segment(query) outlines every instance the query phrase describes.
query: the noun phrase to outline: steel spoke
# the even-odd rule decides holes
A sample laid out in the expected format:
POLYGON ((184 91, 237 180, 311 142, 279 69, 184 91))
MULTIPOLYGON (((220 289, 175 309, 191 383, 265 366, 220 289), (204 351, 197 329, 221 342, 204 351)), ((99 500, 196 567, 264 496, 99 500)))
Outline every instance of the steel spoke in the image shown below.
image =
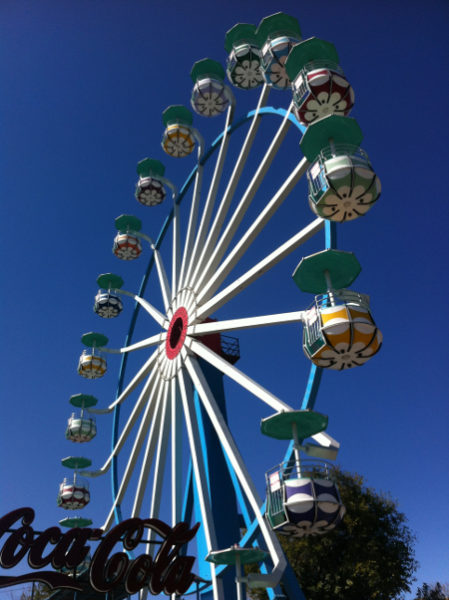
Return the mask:
POLYGON ((258 130, 261 119, 260 110, 266 104, 271 88, 264 83, 253 118, 241 150, 236 162, 227 187, 220 204, 206 241, 204 248, 198 261, 192 279, 192 285, 195 285, 207 259, 210 255, 219 235, 228 211, 251 149, 258 130))
POLYGON ((275 250, 261 261, 207 302, 201 305, 197 313, 197 319, 199 320, 211 314, 238 294, 281 261, 293 251, 308 240, 324 227, 324 219, 318 218, 275 250))
POLYGON ((234 236, 255 195, 261 184, 270 166, 290 127, 289 115, 294 104, 291 104, 270 146, 262 160, 254 176, 221 237, 218 242, 206 266, 202 271, 201 276, 196 284, 197 289, 201 289, 218 267, 234 236))
POLYGON ((231 364, 226 360, 211 350, 206 346, 193 338, 186 338, 186 345, 196 354, 208 362, 213 366, 226 375, 252 394, 278 412, 283 411, 289 411, 294 410, 289 405, 283 402, 262 386, 231 364))

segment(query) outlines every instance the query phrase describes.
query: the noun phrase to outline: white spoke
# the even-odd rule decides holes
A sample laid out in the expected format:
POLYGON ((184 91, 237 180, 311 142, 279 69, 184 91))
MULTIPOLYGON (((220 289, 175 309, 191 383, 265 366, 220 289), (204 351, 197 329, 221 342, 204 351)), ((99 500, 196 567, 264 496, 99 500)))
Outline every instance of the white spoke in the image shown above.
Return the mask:
POLYGON ((109 470, 113 457, 118 455, 130 432, 137 420, 145 404, 146 399, 149 394, 151 394, 156 376, 157 369, 154 369, 151 374, 139 397, 127 422, 113 450, 102 468, 97 471, 83 472, 83 474, 89 477, 96 477, 103 474, 109 470))
POLYGON ((138 302, 155 321, 162 327, 167 328, 167 322, 166 317, 147 301, 139 296, 133 296, 136 302, 138 302))
MULTIPOLYGON (((190 380, 187 385, 184 375, 183 368, 178 373, 178 380, 183 408, 184 412, 190 451, 195 480, 198 492, 200 508, 206 543, 209 552, 218 548, 214 522, 212 516, 212 511, 208 487, 206 469, 204 458, 201 446, 198 424, 193 405, 192 390, 190 380)), ((214 591, 214 597, 219 597, 217 588, 218 584, 215 572, 215 566, 211 563, 211 572, 214 591)))
POLYGON ((272 268, 298 247, 307 241, 314 235, 324 227, 324 219, 318 218, 278 248, 236 280, 230 284, 218 294, 199 308, 197 314, 197 319, 200 319, 211 314, 234 297, 266 272, 272 268))
POLYGON ((212 214, 225 160, 230 139, 229 128, 233 120, 235 102, 232 102, 228 108, 226 121, 218 155, 208 193, 207 198, 202 213, 200 223, 191 255, 188 262, 185 280, 186 285, 189 285, 192 271, 196 267, 197 258, 203 247, 203 243, 212 214))
POLYGON ((148 374, 155 364, 158 356, 158 352, 156 349, 138 372, 114 402, 109 405, 106 409, 101 409, 89 408, 89 412, 95 414, 107 414, 112 412, 117 405, 122 403, 134 390, 148 374))
POLYGON ((175 376, 170 382, 171 388, 170 392, 171 408, 171 477, 172 501, 172 527, 181 520, 182 504, 182 429, 181 414, 175 376))
POLYGON ((228 376, 252 394, 271 407, 277 412, 294 410, 289 405, 283 402, 262 386, 217 354, 200 342, 192 338, 186 338, 186 345, 196 354, 205 360, 220 371, 228 376))
POLYGON ((166 311, 168 310, 172 295, 171 294, 170 286, 168 280, 165 269, 163 265, 162 259, 159 251, 153 247, 154 251, 155 262, 160 284, 165 310, 166 311))
POLYGON ((185 284, 185 271, 189 257, 191 256, 192 248, 198 215, 199 200, 201 192, 203 173, 204 166, 200 162, 200 155, 203 153, 198 149, 198 165, 196 174, 191 206, 190 209, 189 218, 185 242, 181 265, 180 277, 179 282, 182 288, 185 284))
POLYGON ((153 420, 147 442, 144 454, 137 488, 131 516, 136 517, 140 516, 144 496, 152 463, 161 426, 161 421, 163 409, 163 405, 161 401, 162 396, 166 386, 161 384, 158 395, 158 411, 153 420))
POLYGON ((292 172, 243 236, 211 278, 206 284, 199 296, 199 301, 201 302, 209 298, 221 284, 232 269, 248 249, 251 244, 278 209, 306 171, 309 164, 305 157, 292 172))
POLYGON ((210 255, 219 235, 233 198, 237 186, 246 163, 248 156, 253 144, 262 117, 259 113, 260 109, 266 104, 271 88, 265 83, 262 89, 257 107, 238 158, 235 165, 228 184, 206 241, 206 244, 198 261, 192 279, 192 285, 195 285, 199 275, 202 271, 206 260, 210 255))
MULTIPOLYGON (((269 528, 260 510, 261 502, 259 495, 240 454, 207 382, 196 359, 188 355, 184 348, 182 351, 187 369, 219 439, 236 474, 241 486, 258 521, 260 529, 274 564, 274 570, 269 575, 256 575, 258 581, 264 581, 271 586, 277 585, 286 567, 286 560, 275 534, 269 528)), ((252 578, 250 574, 248 579, 252 578)))
POLYGON ((173 211, 173 230, 172 253, 172 287, 173 295, 176 294, 178 287, 179 265, 180 261, 180 222, 179 224, 180 216, 180 208, 178 203, 174 202, 173 211))
MULTIPOLYGON (((156 399, 150 398, 148 402, 140 425, 125 469, 122 477, 120 486, 110 512, 104 525, 103 524, 103 529, 107 531, 112 523, 114 518, 114 513, 116 506, 121 504, 125 493, 127 489, 143 444, 150 422, 153 417, 155 410, 157 410, 160 396, 158 392, 156 395, 156 399)), ((147 400, 150 393, 145 393, 145 400, 147 400)))
POLYGON ((204 335, 221 332, 276 325, 301 322, 303 321, 304 311, 296 311, 294 312, 268 315, 235 319, 190 325, 187 330, 187 334, 191 336, 204 335))
MULTIPOLYGON (((150 518, 158 518, 160 513, 160 508, 164 478, 164 474, 169 435, 170 421, 170 415, 171 409, 168 396, 169 388, 169 383, 165 381, 164 393, 162 403, 161 427, 159 429, 159 437, 155 461, 155 466, 153 476, 153 485, 151 499, 150 518)), ((150 541, 154 539, 156 534, 151 530, 148 533, 147 539, 150 541)))
POLYGON ((217 268, 231 242, 236 231, 248 209, 268 170, 290 126, 289 116, 293 106, 291 103, 288 111, 269 148, 240 202, 215 248, 206 266, 202 271, 200 278, 196 284, 196 288, 200 289, 211 276, 217 268))
POLYGON ((119 349, 114 349, 106 347, 98 348, 103 352, 113 354, 124 354, 136 350, 148 348, 153 346, 157 344, 161 341, 165 340, 166 336, 166 332, 162 333, 159 333, 152 336, 129 346, 123 347, 119 349))

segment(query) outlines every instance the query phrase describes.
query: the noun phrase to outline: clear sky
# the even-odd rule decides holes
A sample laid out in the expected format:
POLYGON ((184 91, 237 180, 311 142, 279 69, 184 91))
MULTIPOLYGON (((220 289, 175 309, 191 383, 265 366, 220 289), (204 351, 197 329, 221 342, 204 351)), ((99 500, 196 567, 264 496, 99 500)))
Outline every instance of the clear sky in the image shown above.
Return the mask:
MULTIPOLYGON (((111 253, 115 217, 124 212, 140 216, 145 233, 156 236, 170 207, 168 202, 154 210, 141 207, 133 198, 136 162, 147 155, 165 162, 166 176, 180 186, 194 165, 192 157, 178 161, 165 156, 159 144, 163 128, 160 114, 170 104, 189 104, 191 65, 205 56, 225 63, 224 35, 236 22, 258 23, 265 16, 281 10, 298 18, 305 38, 316 36, 334 42, 344 70, 356 93, 353 113, 364 133, 363 144, 384 186, 381 199, 366 217, 339 228, 339 247, 355 252, 364 269, 352 289, 370 294, 373 314, 385 337, 381 353, 359 370, 324 374, 316 409, 329 415, 329 433, 341 441, 340 466, 364 475, 369 485, 394 497, 416 535, 416 555, 420 564, 417 583, 449 580, 448 521, 448 379, 446 307, 447 301, 448 218, 446 184, 448 153, 447 80, 449 7, 445 1, 307 2, 203 2, 99 1, 3 0, 0 5, 0 144, 2 243, 2 389, 0 514, 26 504, 36 508, 38 528, 48 527, 66 515, 55 505, 58 483, 66 473, 59 459, 77 453, 91 457, 95 466, 102 464, 110 444, 111 421, 98 419, 99 434, 89 448, 74 448, 64 438, 70 395, 80 392, 97 395, 103 407, 114 398, 119 362, 113 355, 109 360, 109 372, 102 382, 83 381, 75 372, 82 333, 97 329, 110 337, 112 348, 122 345, 132 311, 130 302, 117 322, 101 321, 91 310, 98 273, 112 271, 123 275, 126 289, 136 290, 149 253, 134 264, 120 263, 111 253)), ((290 404, 299 407, 309 368, 301 350, 299 329, 285 327, 242 333, 240 368, 290 404)), ((242 317, 307 308, 312 298, 298 291, 289 276, 302 256, 322 248, 322 238, 295 252, 278 269, 232 302, 218 317, 242 317)), ((230 423, 262 491, 264 471, 281 460, 286 446, 246 435, 258 426, 257 401, 229 384, 230 423)), ((312 220, 302 184, 241 266, 243 271, 312 220)), ((109 478, 92 482, 92 501, 84 513, 100 526, 110 503, 109 478)), ((195 125, 210 143, 221 131, 224 120, 195 117, 195 125)), ((277 167, 280 171, 302 157, 294 132, 277 167)), ((236 92, 237 116, 256 106, 258 92, 236 92)), ((287 108, 291 93, 272 91, 269 104, 287 108)), ((154 334, 151 321, 143 319, 138 326, 138 339, 154 334)), ((261 141, 268 140, 275 124, 267 122, 261 141)), ((149 295, 160 305, 157 289, 150 287, 149 295)))

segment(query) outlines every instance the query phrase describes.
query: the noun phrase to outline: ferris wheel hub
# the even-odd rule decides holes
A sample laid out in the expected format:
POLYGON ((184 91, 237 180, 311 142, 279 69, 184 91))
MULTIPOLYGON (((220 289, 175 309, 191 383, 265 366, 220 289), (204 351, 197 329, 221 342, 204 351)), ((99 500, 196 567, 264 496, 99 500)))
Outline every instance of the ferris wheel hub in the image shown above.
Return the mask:
POLYGON ((180 352, 183 346, 186 337, 188 324, 188 313, 184 307, 179 307, 174 314, 171 320, 167 333, 165 350, 168 359, 172 360, 176 358, 180 352))

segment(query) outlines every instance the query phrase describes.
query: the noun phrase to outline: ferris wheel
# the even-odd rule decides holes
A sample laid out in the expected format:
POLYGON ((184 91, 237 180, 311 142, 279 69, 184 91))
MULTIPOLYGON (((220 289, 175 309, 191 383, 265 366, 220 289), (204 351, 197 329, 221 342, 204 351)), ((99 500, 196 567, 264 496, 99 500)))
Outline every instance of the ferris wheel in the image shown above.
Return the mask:
POLYGON ((119 260, 132 261, 146 252, 150 257, 139 291, 125 290, 123 277, 111 272, 99 275, 94 311, 104 319, 119 317, 125 302, 136 302, 124 347, 110 350, 106 335, 90 332, 81 338, 86 348, 79 360, 78 373, 89 380, 101 377, 107 372, 106 354, 122 355, 117 396, 105 409, 94 408, 98 399, 86 394, 73 395, 70 402, 82 412, 69 418, 66 439, 85 443, 96 435, 95 414, 114 414, 112 451, 98 470, 87 471, 91 461, 80 457, 64 458, 64 465, 75 469, 75 477, 62 483, 57 503, 65 509, 80 509, 89 502, 88 486, 83 478, 112 473, 113 500, 103 528, 130 516, 158 517, 169 512, 172 523, 199 521, 201 525, 196 544, 198 580, 189 592, 202 599, 244 598, 244 586, 265 587, 270 598, 281 598, 281 582, 287 598, 304 598, 282 551, 277 535, 323 535, 338 525, 345 513, 328 461, 336 458, 339 445, 326 431, 329 418, 313 409, 323 369, 341 370, 363 365, 379 351, 382 340, 365 294, 348 289, 361 270, 355 254, 336 249, 336 225, 365 214, 380 196, 380 183, 365 152, 359 147, 363 136, 357 122, 348 115, 354 104, 354 93, 343 72, 334 45, 314 37, 303 41, 297 20, 280 12, 255 25, 238 24, 226 34, 227 68, 208 58, 193 64, 191 108, 202 117, 225 117, 224 129, 208 149, 193 122, 193 114, 185 106, 173 105, 164 110, 162 148, 171 158, 197 157, 196 165, 179 190, 165 175, 165 167, 159 160, 147 158, 139 161, 136 200, 149 209, 171 199, 170 211, 157 239, 142 232, 142 220, 128 213, 117 217, 113 251, 119 260), (303 324, 303 350, 311 366, 301 407, 292 406, 236 365, 240 355, 238 340, 229 333, 280 325, 303 324), (267 498, 262 500, 228 422, 223 379, 232 381, 269 410, 260 427, 262 436, 291 441, 283 461, 266 473, 267 498), (303 245, 324 232, 324 249, 302 258, 292 277, 301 291, 312 294, 310 305, 298 311, 240 316, 238 297, 303 245), (265 239, 267 229, 303 176, 307 179, 310 220, 290 237, 275 239, 275 247, 247 267, 251 248, 265 239), (298 160, 267 197, 263 186, 274 177, 273 166, 283 151, 288 130, 298 136, 298 160), (256 108, 236 120, 236 97, 225 82, 226 73, 232 85, 245 91, 262 87, 256 108), (278 123, 264 153, 258 152, 261 124, 270 119, 278 123), (274 108, 267 103, 271 89, 284 90, 287 108, 274 108), (259 573, 243 574, 244 564, 258 562, 259 573), (160 288, 159 305, 154 289, 145 293, 149 279, 160 288), (143 316, 153 323, 154 334, 139 325, 143 316), (128 356, 141 356, 137 367, 129 368, 128 356), (232 318, 216 318, 216 312, 225 310, 232 318), (131 508, 122 516, 125 501, 131 508))

